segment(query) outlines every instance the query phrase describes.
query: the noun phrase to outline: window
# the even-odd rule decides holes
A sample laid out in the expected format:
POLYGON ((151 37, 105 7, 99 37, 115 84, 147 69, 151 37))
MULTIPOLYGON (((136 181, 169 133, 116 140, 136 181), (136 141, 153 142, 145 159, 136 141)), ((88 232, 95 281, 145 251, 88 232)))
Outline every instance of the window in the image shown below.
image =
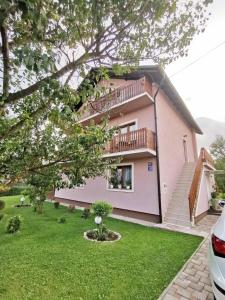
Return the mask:
POLYGON ((115 169, 111 171, 111 175, 109 179, 108 185, 109 189, 124 190, 132 190, 133 188, 133 184, 132 165, 119 165, 115 169))

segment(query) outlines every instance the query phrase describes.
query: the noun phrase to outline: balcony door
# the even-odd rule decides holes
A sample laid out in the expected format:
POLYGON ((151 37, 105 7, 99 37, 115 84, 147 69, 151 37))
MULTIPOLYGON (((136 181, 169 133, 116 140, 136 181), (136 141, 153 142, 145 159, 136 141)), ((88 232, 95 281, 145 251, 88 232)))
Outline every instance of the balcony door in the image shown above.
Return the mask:
POLYGON ((128 123, 124 125, 120 126, 119 127, 119 133, 121 134, 125 134, 129 132, 135 131, 137 129, 136 126, 136 122, 134 121, 135 122, 128 123))

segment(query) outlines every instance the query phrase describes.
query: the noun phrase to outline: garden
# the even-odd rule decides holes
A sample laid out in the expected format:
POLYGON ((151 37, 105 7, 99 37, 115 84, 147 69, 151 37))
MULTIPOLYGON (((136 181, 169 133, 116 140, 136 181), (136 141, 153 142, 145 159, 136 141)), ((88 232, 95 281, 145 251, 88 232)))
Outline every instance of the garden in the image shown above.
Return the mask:
MULTIPOLYGON (((96 242, 85 239, 83 233, 97 229, 104 231, 103 226, 98 227, 96 215, 91 215, 89 210, 82 211, 73 206, 67 207, 45 201, 42 214, 35 213, 32 206, 17 207, 21 196, 10 196, 0 198, 6 205, 0 212, 2 217, 0 224, 0 283, 0 299, 14 300, 19 299, 157 299, 183 265, 198 246, 202 238, 194 236, 147 227, 110 218, 102 217, 105 227, 112 232, 121 234, 121 238, 113 242, 96 242), (19 230, 10 234, 9 225, 14 216, 14 223, 19 224, 19 230)), ((27 197, 23 204, 29 204, 27 197)), ((99 208, 98 204, 95 213, 99 208)))

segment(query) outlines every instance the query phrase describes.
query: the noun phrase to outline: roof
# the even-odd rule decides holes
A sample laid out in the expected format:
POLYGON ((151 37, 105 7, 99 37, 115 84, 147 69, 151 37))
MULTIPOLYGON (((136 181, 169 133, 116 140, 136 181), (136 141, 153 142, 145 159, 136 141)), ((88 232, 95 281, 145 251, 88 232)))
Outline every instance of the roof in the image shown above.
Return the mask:
MULTIPOLYGON (((172 103, 183 117, 189 125, 195 132, 199 134, 204 134, 195 120, 187 107, 181 97, 168 77, 165 72, 160 66, 156 65, 149 65, 147 66, 142 66, 138 67, 135 71, 121 75, 115 75, 110 67, 109 69, 109 77, 114 78, 135 79, 138 79, 144 76, 148 78, 152 83, 157 83, 167 96, 172 103)), ((89 79, 91 74, 95 73, 99 68, 93 68, 88 75, 89 79)))

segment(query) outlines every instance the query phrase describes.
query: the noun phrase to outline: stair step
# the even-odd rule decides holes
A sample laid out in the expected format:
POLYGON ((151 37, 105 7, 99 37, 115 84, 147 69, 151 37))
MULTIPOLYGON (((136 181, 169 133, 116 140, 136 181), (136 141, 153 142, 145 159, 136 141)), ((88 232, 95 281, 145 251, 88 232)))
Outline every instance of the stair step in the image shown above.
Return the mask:
POLYGON ((172 213, 184 215, 188 215, 189 213, 189 208, 175 207, 169 207, 167 210, 165 215, 168 213, 172 213))
POLYGON ((165 217, 164 220, 164 222, 176 225, 184 226, 189 227, 191 226, 191 222, 190 221, 186 221, 178 220, 174 218, 169 218, 165 217))
POLYGON ((178 220, 183 221, 189 222, 190 220, 189 214, 185 214, 173 213, 166 213, 166 214, 165 218, 174 219, 178 220))
POLYGON ((179 177, 175 187, 175 189, 172 194, 171 200, 168 205, 164 220, 167 223, 176 225, 189 227, 191 226, 190 217, 189 202, 188 198, 190 189, 192 182, 196 164, 195 162, 191 162, 189 163, 185 163, 179 177))

